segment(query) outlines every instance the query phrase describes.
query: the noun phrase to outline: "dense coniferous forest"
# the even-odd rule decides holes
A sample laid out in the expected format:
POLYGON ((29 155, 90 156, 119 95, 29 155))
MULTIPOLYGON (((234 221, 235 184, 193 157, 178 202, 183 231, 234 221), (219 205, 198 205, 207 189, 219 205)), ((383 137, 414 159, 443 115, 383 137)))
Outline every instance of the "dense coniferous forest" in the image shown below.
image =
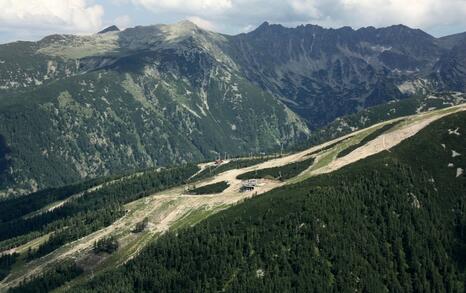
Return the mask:
POLYGON ((12 254, 8 254, 0 256, 0 281, 4 279, 8 274, 13 264, 16 262, 16 258, 18 257, 18 254, 14 253, 12 254))
POLYGON ((0 223, 9 221, 28 214, 41 208, 53 202, 65 199, 72 195, 84 190, 86 190, 92 187, 117 178, 119 177, 111 177, 109 178, 101 178, 59 188, 46 189, 24 196, 13 197, 0 200, 0 223))
POLYGON ((69 218, 65 221, 66 225, 65 227, 53 233, 46 242, 42 244, 36 249, 29 252, 26 259, 31 260, 43 256, 51 252, 67 243, 71 242, 87 235, 99 229, 110 225, 116 220, 124 215, 124 211, 118 206, 108 206, 107 208, 103 208, 87 213, 82 216, 80 215, 69 218))
POLYGON ((74 278, 80 275, 83 271, 78 266, 73 263, 69 262, 64 263, 59 265, 46 273, 40 278, 34 279, 27 283, 23 283, 16 287, 9 290, 8 293, 26 293, 49 292, 63 285, 66 281, 74 278))
POLYGON ((314 158, 310 158, 299 162, 293 163, 278 167, 269 168, 253 171, 247 172, 236 177, 242 180, 253 179, 266 178, 268 177, 280 180, 286 180, 294 177, 298 175, 302 172, 309 168, 314 162, 314 158))
POLYGON ((466 176, 456 176, 456 171, 446 166, 451 160, 457 166, 466 166, 466 160, 461 156, 451 159, 451 150, 464 149, 465 136, 450 135, 447 130, 466 124, 466 114, 456 114, 435 123, 393 149, 356 163, 331 174, 319 176, 297 184, 281 188, 251 199, 224 212, 213 216, 194 227, 175 234, 167 233, 126 265, 97 277, 86 285, 73 289, 74 292, 152 292, 156 291, 197 292, 245 292, 352 292, 356 291, 369 292, 393 291, 400 292, 464 292, 465 286, 466 216, 466 176))
POLYGON ((94 252, 97 253, 108 253, 110 254, 118 250, 119 244, 116 238, 111 236, 98 240, 100 241, 95 242, 94 247, 94 252))
MULTIPOLYGON (((248 200, 225 211, 212 216, 195 226, 162 236, 143 250, 141 254, 123 266, 98 275, 87 283, 69 289, 75 292, 283 292, 433 292, 465 292, 466 244, 466 176, 457 170, 466 170, 466 157, 454 153, 463 153, 466 137, 460 129, 466 124, 466 113, 458 113, 439 120, 394 148, 345 167, 335 172, 311 178, 299 183, 288 185, 248 200)), ((11 292, 44 292, 62 285, 75 277, 72 265, 65 268, 56 268, 15 288, 11 292)))
MULTIPOLYGON (((66 226, 61 221, 75 215, 92 212, 100 213, 100 209, 113 209, 113 207, 118 206, 167 188, 178 185, 184 182, 198 170, 198 167, 193 165, 186 165, 186 166, 159 171, 147 172, 139 175, 135 175, 123 181, 106 185, 99 189, 90 192, 86 192, 80 197, 65 204, 59 208, 31 217, 16 219, 0 224, 0 240, 5 240, 31 232, 43 229, 51 225, 50 229, 59 226, 66 226)), ((14 208, 16 202, 5 201, 3 209, 14 208)), ((41 201, 39 197, 34 197, 30 202, 41 201)))

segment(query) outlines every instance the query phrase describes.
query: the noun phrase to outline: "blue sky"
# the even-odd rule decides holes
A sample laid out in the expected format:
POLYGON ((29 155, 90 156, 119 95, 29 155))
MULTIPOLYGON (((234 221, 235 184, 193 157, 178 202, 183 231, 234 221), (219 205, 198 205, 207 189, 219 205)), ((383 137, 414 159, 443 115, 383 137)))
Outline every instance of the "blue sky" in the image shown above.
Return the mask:
POLYGON ((112 24, 123 28, 132 26, 165 23, 173 23, 187 18, 204 28, 228 34, 234 34, 250 31, 264 21, 291 26, 309 23, 330 27, 351 26, 355 28, 366 26, 374 26, 379 27, 402 23, 411 27, 420 28, 435 36, 441 36, 466 31, 466 0, 291 0, 0 0, 0 43, 18 40, 36 40, 53 33, 72 33, 85 34, 92 33, 112 24))

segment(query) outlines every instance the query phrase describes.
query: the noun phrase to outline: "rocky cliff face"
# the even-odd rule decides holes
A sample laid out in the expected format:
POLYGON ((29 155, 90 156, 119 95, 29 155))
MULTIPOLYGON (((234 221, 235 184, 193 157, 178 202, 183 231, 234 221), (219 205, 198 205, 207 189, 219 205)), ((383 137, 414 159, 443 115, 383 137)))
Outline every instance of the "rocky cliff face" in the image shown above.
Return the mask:
MULTIPOLYGON (((436 86, 441 89, 458 91, 459 92, 466 92, 466 34, 462 34, 463 39, 459 36, 455 38, 456 42, 453 42, 452 47, 448 52, 440 57, 438 62, 435 64, 431 79, 437 82, 436 86)), ((444 39, 445 42, 451 40, 444 39)))
POLYGON ((466 36, 459 35, 454 38, 437 39, 420 30, 412 29, 402 25, 378 29, 371 27, 354 30, 348 27, 337 29, 326 29, 313 25, 300 26, 296 28, 286 28, 280 25, 272 25, 265 23, 253 32, 236 36, 230 38, 230 51, 241 67, 246 76, 264 88, 306 119, 311 127, 318 127, 342 115, 354 112, 362 108, 379 104, 396 99, 401 99, 414 92, 413 88, 422 84, 423 89, 435 89, 463 91, 465 76, 463 57, 466 47, 462 40, 466 40, 466 36))
POLYGON ((227 36, 202 30, 189 21, 176 24, 129 28, 123 31, 111 29, 89 36, 54 35, 37 42, 22 42, 0 45, 0 189, 16 192, 22 188, 29 190, 122 171, 212 158, 224 153, 235 154, 269 151, 307 139, 311 129, 324 125, 338 117, 369 107, 418 93, 424 94, 437 89, 464 91, 464 45, 462 36, 437 39, 421 31, 399 26, 380 29, 366 28, 354 31, 350 28, 328 29, 310 25, 292 29, 266 23, 251 33, 234 36, 227 36))

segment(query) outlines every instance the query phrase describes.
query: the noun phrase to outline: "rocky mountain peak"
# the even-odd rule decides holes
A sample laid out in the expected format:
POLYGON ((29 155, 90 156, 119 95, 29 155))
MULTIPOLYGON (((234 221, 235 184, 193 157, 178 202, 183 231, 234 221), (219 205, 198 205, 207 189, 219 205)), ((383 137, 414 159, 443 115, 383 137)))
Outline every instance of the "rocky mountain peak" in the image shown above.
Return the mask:
POLYGON ((189 20, 182 20, 170 26, 175 27, 186 29, 190 30, 189 29, 193 30, 195 29, 199 29, 199 28, 196 24, 189 20))
POLYGON ((270 23, 268 21, 264 21, 261 25, 257 27, 257 30, 266 28, 270 26, 270 23))
POLYGON ((113 26, 110 26, 106 28, 101 31, 98 32, 98 34, 104 34, 110 32, 118 32, 121 30, 115 25, 111 25, 113 26))
POLYGON ((170 39, 175 39, 193 35, 197 33, 198 32, 203 31, 197 25, 192 22, 188 20, 184 20, 184 21, 169 25, 162 25, 161 28, 162 31, 167 34, 167 38, 170 39))
POLYGON ((253 31, 251 32, 273 32, 278 30, 285 29, 285 27, 279 24, 271 24, 267 21, 265 21, 258 27, 253 31))

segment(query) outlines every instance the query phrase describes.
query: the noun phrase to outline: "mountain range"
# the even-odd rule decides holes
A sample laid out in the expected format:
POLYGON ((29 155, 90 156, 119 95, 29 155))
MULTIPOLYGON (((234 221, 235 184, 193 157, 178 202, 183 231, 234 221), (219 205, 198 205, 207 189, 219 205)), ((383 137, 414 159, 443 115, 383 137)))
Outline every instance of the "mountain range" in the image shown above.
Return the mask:
POLYGON ((123 30, 113 25, 93 35, 50 35, 37 42, 18 42, 0 45, 0 292, 435 292, 465 292, 466 281, 466 33, 436 38, 422 31, 403 26, 328 29, 309 24, 291 28, 265 22, 252 32, 231 36, 204 30, 187 20, 173 25, 140 26, 123 30))
POLYGON ((466 33, 436 39, 423 31, 399 25, 378 29, 371 27, 354 30, 348 27, 328 29, 313 25, 291 28, 265 23, 252 32, 231 36, 203 30, 187 20, 173 25, 138 26, 121 31, 116 27, 110 27, 97 34, 87 36, 51 35, 37 42, 18 42, 0 45, 0 189, 4 195, 23 193, 97 177, 150 168, 243 154, 279 151, 312 141, 321 128, 341 117, 360 113, 364 109, 415 98, 428 101, 430 97, 449 97, 445 105, 440 101, 436 108, 461 103, 466 87, 466 33))

